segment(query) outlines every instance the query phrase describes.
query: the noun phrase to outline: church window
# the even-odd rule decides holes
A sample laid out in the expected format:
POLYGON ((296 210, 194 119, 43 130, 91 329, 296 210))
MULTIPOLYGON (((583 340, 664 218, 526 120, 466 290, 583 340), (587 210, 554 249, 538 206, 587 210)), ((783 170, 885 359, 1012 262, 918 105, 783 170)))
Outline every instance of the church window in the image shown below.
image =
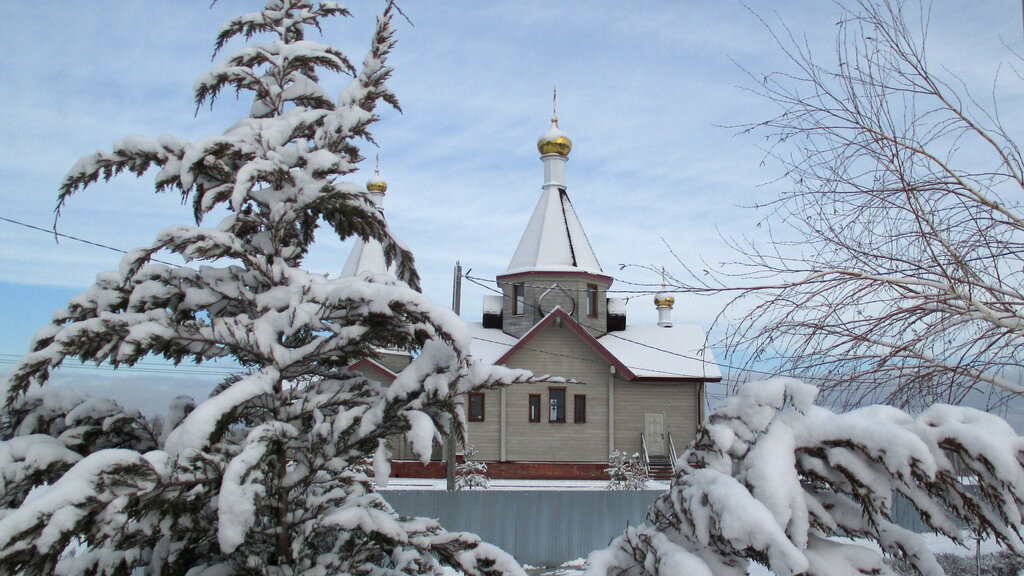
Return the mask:
POLYGON ((574 395, 574 423, 582 423, 586 422, 586 395, 574 395))
POLYGON ((529 422, 541 422, 541 394, 529 394, 529 422))
POLYGON ((485 409, 485 395, 482 393, 469 393, 469 413, 468 417, 469 421, 478 422, 484 421, 485 409))
POLYGON ((525 308, 525 287, 523 283, 513 284, 513 292, 512 296, 513 300, 513 315, 520 315, 524 314, 525 308))
POLYGON ((566 422, 566 388, 549 388, 549 422, 566 422))
POLYGON ((598 287, 594 284, 587 284, 587 296, 586 303, 587 315, 590 317, 596 317, 598 314, 598 287))

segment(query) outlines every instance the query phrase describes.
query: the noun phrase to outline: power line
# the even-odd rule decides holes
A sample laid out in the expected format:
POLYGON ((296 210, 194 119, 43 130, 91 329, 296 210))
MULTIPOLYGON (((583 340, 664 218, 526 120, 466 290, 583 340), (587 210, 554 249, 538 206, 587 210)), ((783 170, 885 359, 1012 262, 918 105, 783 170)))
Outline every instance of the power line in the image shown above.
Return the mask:
MULTIPOLYGON (((124 254, 128 253, 126 250, 101 243, 62 233, 58 232, 55 228, 48 229, 16 220, 2 216, 0 216, 0 220, 33 230, 43 232, 60 238, 64 238, 89 245, 124 254)), ((149 258, 152 261, 178 267, 182 265, 153 258, 149 258)))
MULTIPOLYGON (((653 346, 620 336, 611 331, 608 335, 627 341, 639 346, 663 353, 672 355, 686 359, 697 361, 704 363, 709 363, 706 359, 660 348, 653 346)), ((717 361, 714 362, 717 366, 748 373, 759 374, 769 376, 774 376, 778 375, 777 373, 726 364, 717 361)), ((479 282, 477 278, 466 275, 467 280, 485 289, 501 294, 504 294, 496 289, 479 282)), ((637 367, 637 369, 647 371, 658 372, 658 370, 641 367, 637 367)), ((525 303, 526 306, 534 309, 538 309, 536 305, 529 303, 525 303)), ((498 342, 494 341, 493 343, 512 346, 506 343, 498 342)), ((588 359, 579 358, 569 357, 578 360, 588 361, 588 359)), ((543 352, 558 355, 557 353, 542 351, 543 352)))
MULTIPOLYGON (((686 359, 707 363, 706 359, 660 348, 633 340, 609 331, 606 336, 617 338, 645 348, 686 359)), ((719 361, 714 361, 717 366, 744 372, 769 376, 777 376, 778 372, 772 372, 745 367, 726 364, 719 361)), ((504 294, 499 290, 483 284, 482 282, 493 282, 486 279, 470 276, 466 274, 466 279, 480 287, 498 294, 504 294)), ((625 293, 643 294, 648 295, 656 292, 651 291, 619 291, 625 293)), ((524 285, 533 288, 546 289, 550 286, 534 285, 524 285)), ((528 308, 539 309, 536 305, 529 303, 524 303, 528 308)), ((639 369, 658 372, 658 370, 646 368, 639 369)), ((501 284, 500 282, 492 281, 496 284, 501 284)), ((614 292, 610 289, 605 292, 614 292)))
MULTIPOLYGON (((541 353, 547 355, 596 364, 605 365, 605 363, 589 358, 585 358, 572 355, 554 352, 544 349, 524 346, 524 350, 541 353)), ((669 376, 675 376, 683 378, 691 378, 694 376, 639 366, 626 366, 632 370, 660 373, 669 376)), ((505 346, 510 349, 515 345, 504 342, 501 342, 473 335, 472 339, 498 345, 505 346)))
MULTIPOLYGON (((229 374, 233 372, 229 369, 219 369, 211 367, 199 367, 182 369, 178 367, 157 368, 140 366, 115 368, 110 366, 91 366, 83 364, 79 367, 63 365, 68 369, 119 370, 131 370, 137 372, 203 374, 216 373, 229 374), (193 372, 184 372, 189 370, 197 370, 193 372)), ((8 217, 0 216, 0 220, 33 230, 127 255, 126 250, 98 242, 59 232, 54 228, 49 229, 16 220, 8 217)), ((706 359, 663 349, 610 333, 612 336, 649 349, 706 364, 706 359)), ((481 282, 492 282, 500 284, 496 281, 470 276, 467 271, 464 278, 485 289, 501 294, 500 290, 485 285, 481 282)), ((729 365, 715 362, 716 366, 752 373, 767 375, 775 375, 774 373, 729 365)), ((653 290, 606 290, 606 293, 645 295, 654 294, 653 290)), ((683 377, 684 375, 642 366, 627 366, 631 369, 683 377)), ((580 361, 597 362, 593 360, 537 349, 530 349, 552 355, 580 361)), ((0 354, 0 365, 15 365, 18 361, 2 358, 9 355, 0 354)), ((152 261, 178 267, 182 265, 151 258, 152 261)), ((474 339, 486 341, 496 344, 512 346, 505 343, 474 337, 474 339)), ((548 288, 547 286, 529 285, 535 288, 548 288)), ((535 308, 537 306, 528 303, 528 307, 535 308)))
MULTIPOLYGON (((618 294, 647 295, 652 295, 662 290, 616 290, 606 289, 605 293, 618 294)), ((479 282, 492 282, 499 285, 504 284, 514 284, 511 282, 499 282, 496 280, 471 276, 468 273, 463 276, 469 280, 473 281, 479 285, 479 282)), ((526 287, 541 289, 546 289, 551 286, 534 285, 530 284, 521 284, 526 287)), ((613 277, 613 280, 622 283, 638 285, 643 285, 619 279, 613 277)))
MULTIPOLYGON (((58 232, 54 229, 48 229, 1 216, 1 220, 30 229, 50 234, 63 238, 121 253, 128 254, 125 250, 101 243, 58 232)), ((661 349, 631 340, 622 337, 623 340, 661 352, 701 362, 708 363, 705 359, 686 355, 661 349)), ((470 276, 467 271, 464 277, 475 284, 484 288, 502 294, 499 290, 486 286, 480 282, 489 282, 489 280, 470 276)), ((656 372, 668 375, 682 375, 652 368, 628 366, 629 368, 651 372, 656 372)), ((651 291, 613 291, 609 290, 605 292, 632 294, 651 294, 651 291)), ((155 259, 153 261, 175 266, 179 265, 155 259)), ((12 364, 13 362, 3 360, 0 354, 0 364, 12 364)), ((568 358, 583 361, 588 359, 565 356, 568 358)), ((543 286, 530 286, 537 288, 547 288, 543 286)), ((506 343, 492 342, 503 345, 506 343)), ((531 303, 527 305, 536 308, 531 303)), ((554 353, 550 354, 559 355, 554 353)))
MULTIPOLYGON (((133 365, 126 365, 115 367, 108 364, 95 365, 83 362, 79 364, 62 363, 60 368, 71 370, 116 371, 140 373, 226 376, 237 373, 243 369, 239 368, 222 367, 207 365, 173 365, 156 362, 140 362, 133 365)), ((12 354, 0 354, 0 365, 13 366, 20 362, 21 356, 12 354)))

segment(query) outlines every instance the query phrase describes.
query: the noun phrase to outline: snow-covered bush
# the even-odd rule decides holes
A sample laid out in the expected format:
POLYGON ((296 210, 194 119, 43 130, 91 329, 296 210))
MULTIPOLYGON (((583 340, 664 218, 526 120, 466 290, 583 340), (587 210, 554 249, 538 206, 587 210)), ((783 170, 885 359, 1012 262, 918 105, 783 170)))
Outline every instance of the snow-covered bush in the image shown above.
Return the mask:
POLYGON ((489 479, 487 475, 487 467, 486 463, 476 460, 477 451, 472 447, 468 447, 464 450, 463 461, 456 466, 456 479, 455 486, 456 490, 486 490, 489 485, 489 479))
POLYGON ((999 576, 1019 576, 1024 570, 1024 558, 1007 551, 1001 551, 991 554, 983 554, 980 559, 980 572, 977 558, 973 555, 965 556, 945 553, 936 555, 937 560, 948 576, 999 576))
POLYGON ((915 572, 931 576, 944 573, 920 536, 896 525, 889 518, 897 492, 914 505, 931 529, 964 544, 971 541, 957 529, 957 521, 984 537, 993 537, 1018 554, 1024 553, 1021 537, 1024 496, 1024 442, 1002 418, 970 408, 936 405, 914 417, 892 407, 871 406, 840 414, 814 405, 817 389, 788 378, 748 384, 711 415, 708 424, 678 460, 681 467, 668 492, 651 505, 645 525, 629 528, 607 549, 590 554, 587 576, 676 574, 725 576, 745 574, 749 560, 760 563, 780 576, 798 574, 837 576, 893 573, 878 552, 849 539, 867 539, 915 572))
POLYGON ((523 573, 513 559, 472 535, 446 533, 432 520, 399 518, 355 465, 372 457, 379 482, 388 475, 387 437, 404 435, 425 462, 434 439, 463 429, 461 399, 471 390, 531 379, 527 373, 471 363, 468 331, 452 312, 421 296, 411 254, 394 240, 364 187, 343 181, 360 163, 359 140, 369 141, 377 102, 399 105, 386 84, 391 72, 385 61, 394 44, 391 4, 378 19, 369 52, 357 68, 340 51, 305 37, 324 18, 347 14, 346 8, 325 0, 269 0, 264 10, 229 20, 216 39, 216 53, 237 37, 248 42, 195 82, 196 104, 212 103, 223 89, 253 96, 252 112, 219 135, 192 142, 173 137, 128 136, 106 151, 83 157, 66 176, 58 200, 58 210, 81 188, 126 171, 139 175, 155 168, 157 191, 177 191, 193 205, 196 224, 165 227, 151 245, 128 253, 117 272, 105 272, 34 337, 31 347, 0 391, 4 401, 0 430, 0 574, 129 574, 136 568, 160 575, 439 574, 445 564, 469 574, 523 573), (129 366, 151 354, 179 362, 231 357, 246 369, 200 402, 176 401, 169 408, 163 432, 113 402, 60 395, 46 386, 49 374, 67 358, 129 366), (321 223, 343 237, 375 238, 398 273, 334 279, 301 269, 302 261, 321 223), (345 369, 351 363, 385 348, 417 351, 411 364, 388 387, 345 369), (348 74, 353 78, 334 100, 317 84, 320 71, 348 74), (181 256, 187 264, 175 267, 152 258, 160 250, 181 256), (215 226, 201 226, 204 216, 220 216, 215 226), (28 498, 33 486, 50 485, 28 498), (63 554, 73 541, 79 553, 63 554))
POLYGON ((649 479, 649 470, 644 464, 639 454, 635 453, 631 456, 627 456, 625 452, 616 449, 609 457, 609 467, 604 470, 611 476, 606 490, 645 490, 649 479))

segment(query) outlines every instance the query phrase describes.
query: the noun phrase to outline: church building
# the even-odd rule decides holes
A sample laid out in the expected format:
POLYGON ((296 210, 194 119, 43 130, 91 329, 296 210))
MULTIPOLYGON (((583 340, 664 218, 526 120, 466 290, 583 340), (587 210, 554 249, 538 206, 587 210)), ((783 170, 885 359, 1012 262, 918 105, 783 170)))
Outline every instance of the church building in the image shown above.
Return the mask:
MULTIPOLYGON (((528 479, 607 479, 608 456, 615 451, 641 454, 655 474, 670 474, 669 460, 694 438, 704 415, 705 385, 722 379, 701 327, 674 323, 671 317, 674 298, 665 292, 653 295, 659 318, 656 325, 632 325, 627 322, 625 299, 607 296, 614 279, 603 271, 569 198, 565 169, 572 144, 553 117, 550 129, 537 141, 544 173, 540 198, 508 266, 496 279, 502 295, 485 296, 482 321, 469 324, 473 337, 470 354, 479 361, 523 369, 552 377, 551 382, 519 385, 471 394, 465 399, 468 424, 466 445, 476 449, 477 458, 487 463, 489 477, 528 479)), ((379 242, 358 240, 342 272, 343 276, 385 273, 389 271, 379 242)), ((441 446, 436 447, 431 464, 424 467, 398 439, 391 447, 394 459, 392 470, 394 476, 444 476, 441 446)), ((377 359, 362 359, 349 367, 388 384, 409 363, 408 353, 380 350, 377 359)), ((373 200, 380 209, 387 186, 377 174, 366 184, 373 200)))
POLYGON ((667 465, 669 457, 692 440, 703 417, 705 385, 722 379, 701 327, 672 322, 673 296, 661 292, 652 299, 660 317, 656 325, 631 325, 627 322, 625 300, 607 296, 614 279, 603 271, 569 198, 565 167, 573 144, 553 117, 551 127, 537 141, 544 173, 540 198, 505 272, 495 278, 502 294, 485 297, 482 322, 470 324, 474 335, 471 353, 476 359, 561 379, 552 383, 523 385, 472 394, 467 400, 468 432, 467 444, 474 447, 493 478, 605 478, 609 455, 616 450, 643 455, 654 467, 667 465))
MULTIPOLYGON (((383 247, 380 242, 374 239, 357 238, 339 277, 354 277, 368 274, 372 275, 385 274, 396 275, 395 266, 387 264, 383 247)), ((411 358, 408 352, 380 349, 375 359, 363 358, 352 364, 347 368, 361 373, 366 377, 387 384, 391 383, 400 371, 410 364, 411 358)), ((375 207, 383 213, 383 201, 388 185, 380 178, 379 167, 366 185, 369 198, 375 207)))

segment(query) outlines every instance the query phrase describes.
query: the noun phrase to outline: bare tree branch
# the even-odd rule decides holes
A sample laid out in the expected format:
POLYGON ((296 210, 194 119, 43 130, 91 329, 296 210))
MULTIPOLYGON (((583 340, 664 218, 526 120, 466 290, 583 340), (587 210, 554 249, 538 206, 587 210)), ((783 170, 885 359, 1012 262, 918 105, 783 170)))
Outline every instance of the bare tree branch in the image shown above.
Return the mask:
POLYGON ((1024 393, 1021 377, 1024 348, 1024 226, 1024 159, 1017 143, 1001 122, 996 105, 986 111, 957 76, 928 64, 926 54, 929 8, 926 3, 857 0, 838 22, 833 59, 823 64, 789 28, 763 21, 794 70, 763 75, 750 72, 751 91, 777 105, 778 115, 741 129, 768 136, 767 155, 781 163, 792 188, 765 208, 771 241, 767 246, 746 240, 731 242, 739 257, 700 278, 690 267, 673 280, 676 289, 695 293, 732 295, 730 306, 716 321, 726 330, 724 343, 734 361, 807 377, 828 376, 824 391, 834 399, 883 401, 901 406, 938 401, 958 402, 975 390, 991 393, 995 404, 1024 393))

